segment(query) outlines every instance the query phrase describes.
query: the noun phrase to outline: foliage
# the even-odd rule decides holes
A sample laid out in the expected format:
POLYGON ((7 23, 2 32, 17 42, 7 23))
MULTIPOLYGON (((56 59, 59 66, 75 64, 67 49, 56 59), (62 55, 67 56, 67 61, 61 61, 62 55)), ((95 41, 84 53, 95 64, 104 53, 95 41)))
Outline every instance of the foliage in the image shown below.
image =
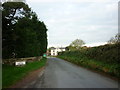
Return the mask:
POLYGON ((70 45, 71 46, 76 47, 80 47, 86 43, 84 41, 80 39, 77 39, 73 41, 70 45))
POLYGON ((111 38, 108 42, 108 44, 111 44, 120 43, 120 34, 119 32, 116 36, 111 38))
POLYGON ((8 87, 13 84, 17 82, 17 81, 21 79, 25 76, 30 72, 34 70, 36 70, 44 66, 45 66, 46 62, 46 58, 41 59, 40 61, 36 61, 34 62, 28 63, 24 66, 20 67, 18 67, 7 65, 3 65, 2 69, 3 69, 2 75, 3 73, 2 80, 3 78, 2 82, 3 81, 2 83, 2 87, 4 88, 8 87))
POLYGON ((37 17, 36 13, 31 10, 28 5, 22 2, 6 2, 2 4, 3 9, 2 10, 2 26, 2 38, 3 44, 2 46, 3 58, 12 58, 14 56, 18 58, 24 57, 39 56, 46 52, 47 46, 47 29, 44 23, 44 22, 39 21, 37 17))
POLYGON ((88 48, 90 49, 83 50, 83 52, 87 57, 92 58, 96 60, 101 61, 103 62, 112 64, 113 63, 119 62, 119 61, 118 57, 119 59, 118 51, 120 47, 120 46, 119 42, 118 44, 113 44, 111 45, 107 44, 103 46, 88 48))
POLYGON ((77 50, 82 48, 80 47, 86 43, 84 41, 80 39, 78 39, 74 40, 68 47, 65 48, 68 48, 70 50, 77 50))
POLYGON ((118 49, 120 46, 120 44, 113 44, 111 45, 107 44, 107 45, 96 47, 88 48, 80 50, 74 51, 66 51, 68 52, 59 53, 59 56, 57 56, 66 60, 76 64, 79 65, 90 68, 102 71, 108 73, 117 77, 120 77, 120 73, 118 72, 120 68, 119 60, 118 49))

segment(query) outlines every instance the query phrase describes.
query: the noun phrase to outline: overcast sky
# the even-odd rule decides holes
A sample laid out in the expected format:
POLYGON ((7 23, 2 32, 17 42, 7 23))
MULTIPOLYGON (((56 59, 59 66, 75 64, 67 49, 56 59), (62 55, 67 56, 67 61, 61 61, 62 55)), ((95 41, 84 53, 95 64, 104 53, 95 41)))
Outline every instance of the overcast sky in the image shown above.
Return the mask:
POLYGON ((32 10, 36 12, 40 20, 44 21, 45 25, 46 24, 48 31, 48 47, 55 46, 68 46, 73 40, 78 39, 83 39, 81 40, 85 41, 86 45, 91 46, 102 44, 107 42, 111 37, 115 36, 118 32, 118 1, 120 0, 27 0, 27 4, 32 8, 32 10))

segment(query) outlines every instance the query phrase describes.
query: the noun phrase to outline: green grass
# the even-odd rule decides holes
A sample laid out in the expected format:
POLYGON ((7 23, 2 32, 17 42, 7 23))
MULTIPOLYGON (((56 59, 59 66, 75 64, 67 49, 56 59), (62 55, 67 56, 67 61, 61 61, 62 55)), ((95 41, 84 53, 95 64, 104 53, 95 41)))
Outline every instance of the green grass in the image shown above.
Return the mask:
POLYGON ((3 65, 2 68, 2 87, 5 88, 6 88, 15 83, 19 80, 20 80, 30 72, 34 70, 36 70, 44 66, 45 66, 47 60, 48 59, 44 58, 40 61, 37 61, 29 63, 28 63, 24 66, 20 67, 18 67, 7 65, 3 65))

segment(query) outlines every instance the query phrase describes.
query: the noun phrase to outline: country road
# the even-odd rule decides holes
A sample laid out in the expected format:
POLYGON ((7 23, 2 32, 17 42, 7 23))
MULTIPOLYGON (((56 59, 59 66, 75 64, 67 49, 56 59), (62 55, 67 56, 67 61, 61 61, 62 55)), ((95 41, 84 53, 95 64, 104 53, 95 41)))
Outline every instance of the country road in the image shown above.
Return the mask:
POLYGON ((53 58, 48 58, 48 61, 45 69, 42 75, 30 84, 24 87, 27 88, 118 88, 118 82, 111 79, 107 77, 103 76, 99 74, 80 67, 63 60, 57 58, 51 57, 53 58))

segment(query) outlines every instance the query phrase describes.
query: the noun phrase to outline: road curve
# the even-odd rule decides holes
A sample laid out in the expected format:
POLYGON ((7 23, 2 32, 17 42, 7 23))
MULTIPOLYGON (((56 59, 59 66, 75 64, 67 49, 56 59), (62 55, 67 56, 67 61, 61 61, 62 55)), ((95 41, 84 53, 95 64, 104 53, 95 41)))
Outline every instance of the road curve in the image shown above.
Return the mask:
POLYGON ((41 77, 40 77, 36 80, 30 85, 26 86, 28 89, 28 87, 31 88, 118 88, 118 82, 111 79, 107 77, 103 76, 99 74, 88 70, 84 68, 79 67, 66 61, 53 57, 52 58, 48 58, 47 64, 45 69, 44 72, 41 77))

